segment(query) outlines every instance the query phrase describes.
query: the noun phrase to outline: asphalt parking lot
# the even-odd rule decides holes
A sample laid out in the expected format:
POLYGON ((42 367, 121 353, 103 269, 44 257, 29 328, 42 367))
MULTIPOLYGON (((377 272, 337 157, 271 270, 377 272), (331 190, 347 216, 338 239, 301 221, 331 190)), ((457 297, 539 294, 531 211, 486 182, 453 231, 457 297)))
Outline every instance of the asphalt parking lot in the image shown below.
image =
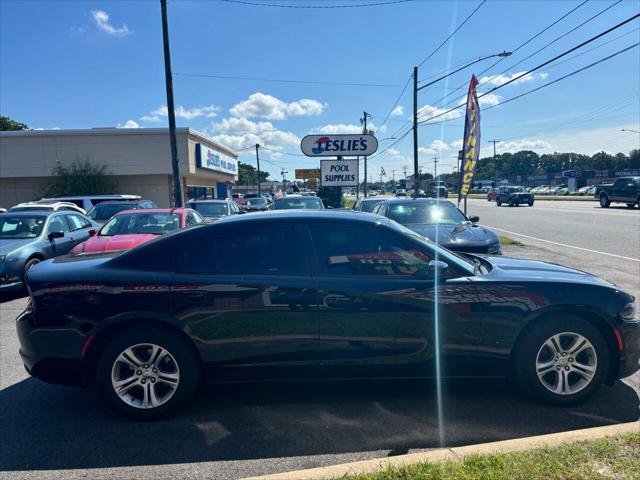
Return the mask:
MULTIPOLYGON (((0 307, 0 478, 154 478, 229 479, 437 448, 442 437, 448 447, 633 421, 639 418, 640 373, 601 389, 591 400, 572 408, 544 407, 527 401, 501 381, 460 381, 444 383, 443 418, 438 419, 435 388, 432 382, 330 382, 233 385, 211 387, 200 393, 194 405, 185 413, 165 421, 146 423, 126 421, 111 413, 97 398, 93 391, 47 385, 27 376, 19 359, 14 320, 26 302, 23 298, 4 297, 0 307)), ((498 208, 484 201, 470 200, 468 213, 480 215, 482 223, 524 243, 524 247, 507 247, 504 254, 558 262, 597 274, 638 295, 640 288, 640 211, 614 208, 604 211, 594 204, 574 206, 569 202, 538 202, 534 207, 498 208)))

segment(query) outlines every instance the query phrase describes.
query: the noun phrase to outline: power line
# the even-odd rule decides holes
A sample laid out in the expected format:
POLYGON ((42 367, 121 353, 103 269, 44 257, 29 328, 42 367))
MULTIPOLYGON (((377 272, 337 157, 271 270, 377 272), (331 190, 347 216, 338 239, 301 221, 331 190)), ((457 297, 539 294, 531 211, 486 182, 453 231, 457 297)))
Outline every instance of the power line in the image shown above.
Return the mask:
POLYGON ((403 85, 397 84, 386 84, 366 83, 344 82, 317 81, 313 80, 274 79, 253 77, 234 76, 211 74, 179 73, 174 72, 172 76, 193 77, 208 78, 221 79, 240 80, 283 83, 299 84, 320 85, 343 86, 373 87, 392 88, 400 87, 403 85))
POLYGON ((482 0, 480 4, 474 9, 456 29, 437 47, 424 59, 416 66, 420 67, 428 60, 457 33, 467 22, 486 2, 488 0, 482 0))
POLYGON ((329 5, 293 5, 264 3, 244 0, 219 0, 223 2, 254 6, 297 9, 325 9, 348 8, 356 8, 380 6, 391 5, 411 2, 415 0, 392 0, 380 2, 357 4, 329 5))
MULTIPOLYGON (((512 50, 512 55, 535 39, 557 24, 580 8, 586 4, 590 0, 584 0, 584 1, 563 15, 543 29, 519 45, 519 46, 512 50)), ((464 82, 443 97, 433 102, 433 105, 437 105, 441 101, 447 99, 452 94, 458 91, 466 86, 468 82, 464 82)), ((478 77, 485 73, 504 60, 505 57, 501 57, 494 63, 483 70, 478 75, 478 77)))
POLYGON ((382 123, 378 128, 379 129, 380 129, 385 125, 391 114, 398 105, 412 77, 410 75, 404 85, 398 97, 393 105, 385 117, 382 123))
POLYGON ((525 96, 529 94, 551 85, 597 65, 617 56, 638 46, 640 42, 638 42, 601 59, 586 66, 576 70, 545 84, 510 98, 494 105, 484 108, 485 111, 510 102, 525 96))
MULTIPOLYGON (((636 14, 612 27, 568 50, 537 66, 489 90, 478 96, 479 99, 520 79, 532 73, 582 47, 613 31, 634 20, 640 16, 640 14, 636 14)), ((447 110, 420 122, 421 124, 442 116, 466 106, 464 102, 462 104, 447 110)))

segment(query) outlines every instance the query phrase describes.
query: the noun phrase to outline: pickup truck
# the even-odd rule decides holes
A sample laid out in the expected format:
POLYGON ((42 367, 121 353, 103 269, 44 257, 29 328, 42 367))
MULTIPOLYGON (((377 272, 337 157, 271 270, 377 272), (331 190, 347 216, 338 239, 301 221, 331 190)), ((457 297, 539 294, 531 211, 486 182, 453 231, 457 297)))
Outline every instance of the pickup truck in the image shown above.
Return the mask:
POLYGON ((601 207, 608 208, 611 203, 626 203, 628 208, 633 208, 637 203, 640 207, 640 177, 620 177, 612 184, 605 184, 601 185, 596 189, 595 196, 599 201, 601 207))

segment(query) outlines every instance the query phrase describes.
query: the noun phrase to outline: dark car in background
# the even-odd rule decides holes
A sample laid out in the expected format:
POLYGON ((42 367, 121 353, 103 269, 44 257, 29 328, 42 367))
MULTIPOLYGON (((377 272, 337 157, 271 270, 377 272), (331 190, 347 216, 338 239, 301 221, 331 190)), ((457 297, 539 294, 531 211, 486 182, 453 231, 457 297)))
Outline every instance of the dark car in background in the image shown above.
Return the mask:
POLYGON ((31 301, 16 321, 21 357, 31 375, 53 383, 84 385, 96 383, 101 396, 118 412, 141 420, 162 417, 186 405, 202 381, 222 381, 330 378, 512 377, 531 399, 555 405, 573 405, 590 397, 602 384, 637 372, 640 355, 640 328, 633 297, 607 282, 588 273, 538 261, 452 253, 399 224, 379 216, 358 212, 289 211, 225 218, 215 223, 177 232, 118 255, 62 256, 35 266, 26 274, 31 301))
POLYGON ((496 195, 496 204, 499 208, 503 204, 509 205, 510 207, 517 206, 521 204, 525 204, 533 207, 535 199, 533 192, 528 192, 523 186, 499 186, 496 195))
POLYGON ((152 200, 144 200, 126 201, 121 200, 117 201, 104 201, 97 204, 87 212, 87 216, 99 225, 103 224, 117 213, 126 210, 157 208, 157 205, 152 200))
POLYGON ((271 206, 272 211, 273 210, 309 209, 325 209, 324 205, 321 199, 314 196, 292 195, 287 195, 286 197, 276 198, 271 206))
POLYGON ((352 210, 367 212, 372 212, 373 208, 384 200, 380 198, 372 198, 360 197, 356 202, 352 210))
POLYGON ((429 196, 432 198, 448 198, 448 190, 444 182, 432 182, 430 187, 429 196))
POLYGON ((599 200, 601 207, 608 208, 611 203, 626 203, 628 208, 632 208, 636 205, 640 206, 640 177, 620 177, 612 184, 606 184, 598 186, 594 195, 599 200))
POLYGON ((85 216, 77 212, 60 210, 30 210, 23 211, 0 213, 0 291, 9 290, 18 290, 23 287, 23 280, 26 272, 33 266, 45 260, 56 256, 68 254, 72 248, 88 239, 95 232, 96 226, 85 216))
POLYGON ((496 201, 497 193, 497 188, 490 188, 487 192, 487 201, 491 202, 492 201, 496 201))
POLYGON ((208 223, 216 221, 224 217, 244 213, 235 201, 227 199, 220 199, 218 200, 191 200, 185 204, 185 208, 190 208, 198 212, 205 220, 208 223))
POLYGON ((387 199, 379 204, 372 212, 391 219, 447 249, 457 252, 500 255, 501 248, 498 236, 492 231, 477 224, 479 217, 475 216, 468 218, 450 201, 430 199, 387 199))
POLYGON ((253 212, 264 211, 269 208, 269 204, 265 198, 261 196, 258 197, 248 198, 246 203, 244 206, 244 210, 248 212, 253 212))

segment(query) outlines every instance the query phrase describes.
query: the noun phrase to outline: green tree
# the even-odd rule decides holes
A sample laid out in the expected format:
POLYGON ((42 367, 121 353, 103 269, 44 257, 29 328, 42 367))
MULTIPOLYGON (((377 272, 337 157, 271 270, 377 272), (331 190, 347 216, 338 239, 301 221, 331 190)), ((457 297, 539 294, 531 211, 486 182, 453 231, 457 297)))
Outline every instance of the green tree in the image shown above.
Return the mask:
MULTIPOLYGON (((257 171, 252 165, 240 162, 239 161, 238 168, 238 181, 239 185, 255 185, 257 181, 257 171)), ((260 181, 261 183, 267 180, 269 176, 269 173, 261 170, 260 175, 260 181)))
POLYGON ((10 118, 6 116, 0 116, 0 131, 7 131, 26 130, 30 128, 25 124, 15 121, 10 118))
POLYGON ((52 197, 76 195, 103 194, 110 194, 114 193, 115 183, 107 170, 106 166, 95 165, 87 159, 81 159, 78 156, 69 166, 59 165, 54 168, 52 172, 52 176, 42 193, 46 197, 52 197))

